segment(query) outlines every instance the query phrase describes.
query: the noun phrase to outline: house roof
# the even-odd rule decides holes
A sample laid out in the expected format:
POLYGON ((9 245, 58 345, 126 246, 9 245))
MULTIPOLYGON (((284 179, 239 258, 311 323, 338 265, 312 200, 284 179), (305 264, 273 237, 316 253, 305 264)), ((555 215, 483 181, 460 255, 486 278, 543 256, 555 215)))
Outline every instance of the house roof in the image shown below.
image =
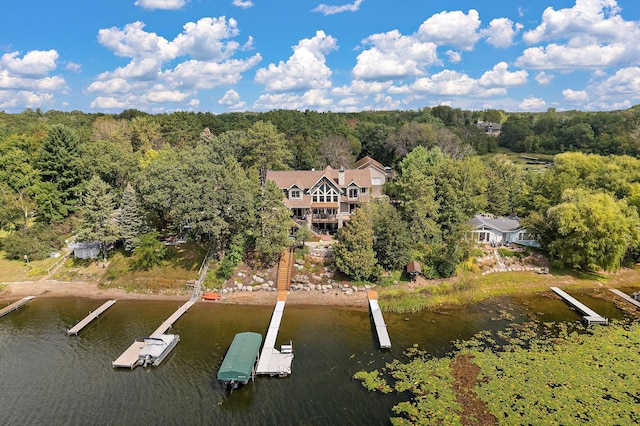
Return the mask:
POLYGON ((369 169, 344 169, 344 185, 338 185, 339 170, 334 169, 329 166, 323 170, 289 171, 267 171, 266 179, 274 181, 280 189, 288 189, 294 184, 303 189, 309 189, 314 186, 324 177, 331 181, 336 187, 345 188, 353 183, 360 187, 367 188, 371 186, 371 173, 369 169))
POLYGON ((384 166, 380 163, 372 158, 368 156, 365 156, 357 161, 355 164, 355 168, 358 169, 364 169, 371 166, 372 167, 378 168, 380 170, 384 172, 385 170, 384 166))
POLYGON ((496 218, 485 215, 479 214, 470 220, 470 222, 475 228, 479 228, 485 226, 496 230, 500 232, 513 232, 522 229, 520 225, 518 217, 504 217, 496 218))
POLYGON ((412 261, 408 263, 406 268, 408 273, 421 273, 421 268, 419 262, 415 261, 412 261))

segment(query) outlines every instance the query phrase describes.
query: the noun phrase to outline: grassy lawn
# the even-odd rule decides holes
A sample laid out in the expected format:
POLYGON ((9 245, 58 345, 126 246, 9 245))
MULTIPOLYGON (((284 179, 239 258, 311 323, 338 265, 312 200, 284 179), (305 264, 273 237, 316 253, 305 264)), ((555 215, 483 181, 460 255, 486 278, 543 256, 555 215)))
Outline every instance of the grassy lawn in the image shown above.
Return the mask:
POLYGON ((400 285, 392 288, 378 289, 381 310, 400 313, 407 312, 415 312, 426 309, 432 309, 442 305, 456 305, 472 303, 485 299, 511 294, 530 293, 548 291, 550 286, 558 286, 569 289, 592 288, 600 286, 635 287, 640 287, 640 268, 624 269, 615 274, 591 273, 569 270, 555 270, 548 274, 540 274, 533 272, 505 272, 482 275, 464 272, 457 277, 447 280, 434 280, 426 285, 417 287, 400 285))
POLYGON ((129 292, 155 294, 186 294, 189 290, 186 286, 187 281, 197 279, 197 274, 206 253, 204 249, 195 243, 189 242, 178 246, 168 246, 166 260, 160 265, 148 270, 131 270, 131 258, 120 252, 116 253, 110 257, 108 266, 103 269, 103 273, 99 281, 101 286, 107 288, 120 288, 129 292))
POLYGON ((59 258, 48 258, 38 261, 31 261, 27 264, 24 260, 7 260, 4 251, 0 251, 0 282, 9 283, 9 282, 30 281, 35 281, 44 276, 49 268, 52 267, 59 258))

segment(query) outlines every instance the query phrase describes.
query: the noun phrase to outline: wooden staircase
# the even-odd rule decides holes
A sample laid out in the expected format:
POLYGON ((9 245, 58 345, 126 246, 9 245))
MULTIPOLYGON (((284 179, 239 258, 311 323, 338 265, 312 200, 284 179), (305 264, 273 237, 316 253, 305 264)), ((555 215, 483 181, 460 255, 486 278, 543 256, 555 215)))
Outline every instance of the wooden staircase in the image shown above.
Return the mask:
POLYGON ((293 275, 294 255, 294 249, 293 248, 286 250, 281 253, 280 261, 278 267, 277 280, 278 300, 280 300, 283 296, 286 301, 286 296, 290 288, 291 280, 293 275))

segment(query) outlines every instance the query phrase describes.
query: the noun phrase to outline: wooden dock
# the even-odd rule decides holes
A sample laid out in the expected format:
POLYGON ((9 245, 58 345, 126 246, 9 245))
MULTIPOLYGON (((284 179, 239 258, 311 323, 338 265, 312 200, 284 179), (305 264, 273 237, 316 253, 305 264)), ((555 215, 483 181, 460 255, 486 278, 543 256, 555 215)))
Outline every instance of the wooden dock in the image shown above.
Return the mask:
POLYGON ((97 309, 95 311, 91 311, 86 317, 73 327, 67 330, 68 335, 76 335, 85 327, 100 315, 116 303, 116 300, 109 300, 97 309))
POLYGON ((379 342, 380 348, 391 348, 391 343, 387 328, 381 311, 378 302, 378 296, 376 291, 370 291, 366 294, 368 295, 370 310, 374 323, 379 342))
POLYGON ((583 314, 583 318, 587 324, 608 324, 608 319, 603 317, 580 302, 559 288, 557 287, 551 287, 551 289, 568 303, 578 310, 583 314))
MULTIPOLYGON (((118 359, 112 362, 112 366, 115 368, 135 368, 138 364, 138 359, 141 351, 144 346, 144 341, 135 341, 118 359)), ((195 303, 195 301, 189 300, 180 307, 149 336, 152 337, 158 337, 166 333, 181 316, 189 310, 195 303)))
POLYGON ((275 349, 275 345, 286 301, 286 292, 278 292, 278 300, 274 309, 262 350, 256 370, 256 374, 267 375, 284 377, 291 374, 291 367, 294 356, 292 345, 282 345, 280 350, 275 349), (284 298, 284 300, 279 299, 284 298))
POLYGON ((615 289, 608 289, 612 292, 626 300, 634 305, 639 309, 640 309, 640 301, 639 301, 635 299, 623 292, 619 290, 615 289))
POLYGON ((149 336, 154 337, 159 335, 164 334, 172 327, 175 322, 195 304, 195 301, 188 301, 179 308, 165 321, 149 336))
POLYGON ((128 368, 132 369, 139 365, 139 356, 144 346, 144 341, 134 341, 133 343, 119 358, 112 362, 112 366, 115 368, 128 368))
POLYGON ((2 317, 12 312, 17 310, 21 307, 25 305, 35 298, 35 296, 28 296, 15 302, 0 310, 0 317, 2 317))

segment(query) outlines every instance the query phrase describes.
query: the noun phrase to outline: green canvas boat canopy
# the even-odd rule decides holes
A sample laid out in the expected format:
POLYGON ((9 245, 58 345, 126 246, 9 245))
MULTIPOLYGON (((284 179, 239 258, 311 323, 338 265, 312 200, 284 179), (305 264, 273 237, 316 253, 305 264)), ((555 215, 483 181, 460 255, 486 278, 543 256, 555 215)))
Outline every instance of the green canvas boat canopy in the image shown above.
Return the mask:
POLYGON ((237 334, 232 342, 217 374, 217 379, 223 381, 247 381, 253 377, 254 367, 258 358, 262 338, 261 334, 253 332, 243 332, 237 334))

